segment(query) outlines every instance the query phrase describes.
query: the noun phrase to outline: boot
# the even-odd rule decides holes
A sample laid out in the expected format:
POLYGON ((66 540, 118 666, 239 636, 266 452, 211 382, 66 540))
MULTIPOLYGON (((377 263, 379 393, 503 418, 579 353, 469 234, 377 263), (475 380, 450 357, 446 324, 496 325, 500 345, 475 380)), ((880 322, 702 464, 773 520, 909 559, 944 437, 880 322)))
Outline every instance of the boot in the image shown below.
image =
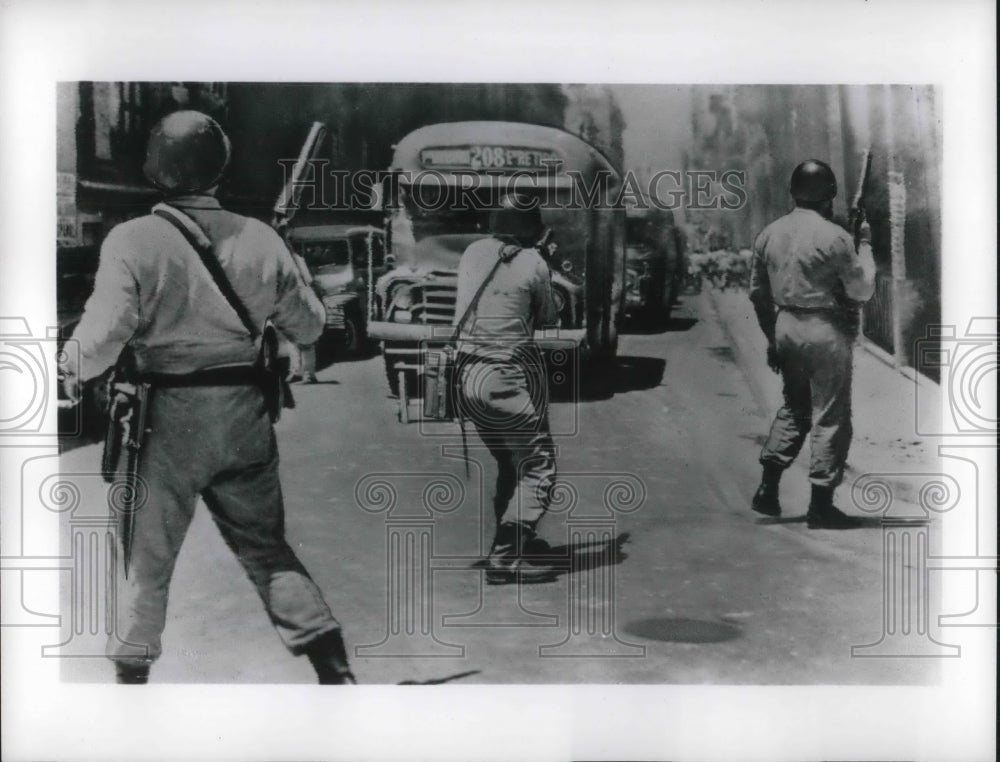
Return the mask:
POLYGON ((770 517, 779 517, 781 513, 781 508, 778 496, 780 481, 783 471, 782 467, 766 462, 763 467, 762 481, 752 500, 752 510, 770 517))
POLYGON ((116 681, 117 684, 147 684, 150 670, 150 664, 145 662, 115 661, 116 681))
POLYGON ((849 516, 833 506, 833 487, 824 487, 813 484, 810 503, 807 514, 807 526, 811 529, 832 529, 837 530, 859 528, 862 524, 861 518, 849 516))
POLYGON ((552 581, 556 576, 554 568, 535 559, 534 563, 529 563, 525 551, 526 546, 534 539, 535 534, 532 528, 524 524, 506 522, 498 526, 496 536, 488 560, 486 578, 488 584, 532 583, 552 581))
POLYGON ((319 685, 352 685, 357 683, 349 665, 341 631, 338 629, 324 634, 311 643, 307 647, 305 652, 313 666, 317 674, 319 685))

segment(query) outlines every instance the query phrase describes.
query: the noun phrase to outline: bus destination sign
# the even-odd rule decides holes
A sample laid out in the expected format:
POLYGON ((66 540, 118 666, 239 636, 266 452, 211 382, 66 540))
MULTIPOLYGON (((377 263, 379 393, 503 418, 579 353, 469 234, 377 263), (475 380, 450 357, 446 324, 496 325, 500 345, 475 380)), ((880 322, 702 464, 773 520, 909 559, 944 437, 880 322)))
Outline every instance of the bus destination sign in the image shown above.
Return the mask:
POLYGON ((420 163, 425 169, 487 171, 497 172, 534 171, 556 170, 562 163, 561 157, 553 150, 546 149, 491 145, 471 145, 469 146, 431 147, 420 150, 420 163))

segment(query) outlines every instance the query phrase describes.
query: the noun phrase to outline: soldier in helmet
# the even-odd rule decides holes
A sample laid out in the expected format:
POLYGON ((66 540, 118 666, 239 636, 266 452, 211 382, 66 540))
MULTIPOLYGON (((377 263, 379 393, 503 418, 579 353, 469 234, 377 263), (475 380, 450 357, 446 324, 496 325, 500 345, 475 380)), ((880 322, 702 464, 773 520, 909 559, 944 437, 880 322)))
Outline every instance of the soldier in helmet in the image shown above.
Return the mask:
POLYGON ((486 579, 491 584, 546 581, 554 578, 554 570, 526 552, 532 547, 537 525, 547 509, 556 472, 554 447, 548 427, 546 376, 542 360, 533 340, 534 329, 556 325, 558 318, 552 295, 549 268, 535 244, 546 237, 537 200, 522 194, 509 194, 490 218, 491 237, 471 243, 459 261, 456 322, 465 317, 460 334, 459 357, 462 408, 497 462, 498 471, 494 501, 496 532, 487 563, 486 579))
POLYGON ((334 619, 320 591, 286 541, 277 445, 255 364, 259 352, 245 323, 191 243, 199 241, 208 257, 215 257, 250 322, 262 326, 268 318, 293 341, 306 345, 318 337, 324 322, 324 308, 304 281, 282 239, 267 225, 222 209, 214 194, 230 158, 229 140, 216 120, 196 111, 178 111, 167 116, 152 130, 143 172, 165 197, 152 214, 115 226, 103 242, 94 290, 73 337, 79 344, 79 364, 64 368, 68 395, 75 399, 80 382, 101 374, 129 345, 141 376, 151 383, 150 428, 138 465, 138 478, 148 491, 146 502, 136 511, 129 574, 119 572, 118 621, 106 653, 115 664, 118 683, 146 683, 151 665, 160 655, 171 574, 199 497, 203 500, 229 547, 235 552, 259 594, 270 619, 290 653, 308 655, 321 683, 353 683, 338 622, 334 619))
POLYGON ((759 459, 763 469, 762 481, 751 503, 754 511, 769 516, 781 515, 778 493, 781 475, 798 454, 808 434, 812 437, 809 476, 812 492, 806 518, 809 529, 846 529, 858 526, 860 521, 834 508, 833 493, 842 478, 852 434, 851 391, 854 333, 850 319, 845 320, 844 299, 864 303, 874 294, 875 271, 869 227, 864 223, 857 252, 851 235, 830 220, 838 185, 832 169, 821 161, 809 160, 795 168, 789 185, 796 209, 767 226, 755 240, 749 293, 760 325, 768 341, 767 355, 769 367, 782 374, 784 403, 775 418, 759 459))

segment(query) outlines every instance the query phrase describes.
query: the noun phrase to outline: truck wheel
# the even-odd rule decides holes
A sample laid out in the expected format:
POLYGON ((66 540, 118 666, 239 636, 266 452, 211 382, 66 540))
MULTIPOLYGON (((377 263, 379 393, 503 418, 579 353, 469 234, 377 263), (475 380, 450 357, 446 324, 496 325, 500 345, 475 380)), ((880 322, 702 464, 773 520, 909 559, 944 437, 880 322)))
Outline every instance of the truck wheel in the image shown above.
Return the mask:
POLYGON ((343 350, 350 355, 355 355, 359 353, 365 342, 364 331, 363 325, 356 314, 345 315, 344 330, 344 335, 342 345, 343 350))

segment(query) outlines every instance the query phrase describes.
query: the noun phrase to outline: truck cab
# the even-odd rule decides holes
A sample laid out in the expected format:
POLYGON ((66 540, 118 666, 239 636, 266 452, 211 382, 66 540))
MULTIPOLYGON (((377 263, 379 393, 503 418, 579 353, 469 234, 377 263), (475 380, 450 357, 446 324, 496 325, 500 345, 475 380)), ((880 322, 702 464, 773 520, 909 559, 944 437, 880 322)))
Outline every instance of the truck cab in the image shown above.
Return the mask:
POLYGON ((387 271, 384 232, 373 226, 335 225, 292 227, 287 236, 290 247, 305 260, 321 298, 326 312, 325 331, 339 338, 340 346, 349 353, 359 353, 368 341, 367 321, 374 306, 370 296, 374 283, 387 271))
POLYGON ((673 211, 655 208, 647 200, 642 205, 634 203, 626 207, 626 312, 633 317, 656 325, 667 318, 682 289, 686 274, 686 266, 681 233, 675 226, 673 211))

